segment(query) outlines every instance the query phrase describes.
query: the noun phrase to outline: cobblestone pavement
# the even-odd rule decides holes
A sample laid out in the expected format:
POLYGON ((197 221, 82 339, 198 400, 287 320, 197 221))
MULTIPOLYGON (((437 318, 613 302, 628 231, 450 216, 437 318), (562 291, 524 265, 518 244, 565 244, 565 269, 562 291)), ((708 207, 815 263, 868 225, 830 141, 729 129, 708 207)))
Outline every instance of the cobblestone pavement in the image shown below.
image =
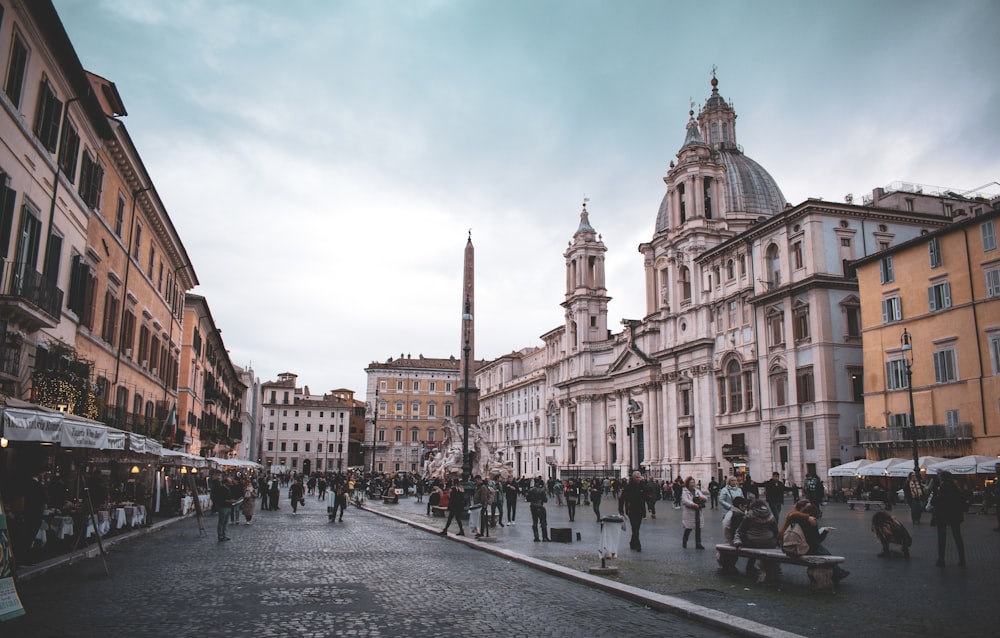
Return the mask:
POLYGON ((721 636, 730 634, 673 614, 664 613, 521 565, 352 507, 342 523, 328 523, 323 505, 310 499, 295 517, 285 502, 280 512, 259 512, 251 525, 229 526, 232 542, 216 542, 214 517, 205 519, 206 535, 200 536, 194 517, 166 525, 161 531, 115 545, 108 554, 108 577, 100 560, 88 560, 50 570, 18 584, 27 615, 0 626, 2 637, 88 637, 209 635, 214 636, 530 636, 721 636))
MULTIPOLYGON (((826 544, 833 554, 846 556, 844 567, 852 573, 835 591, 812 591, 804 568, 784 566, 782 583, 759 585, 748 576, 718 576, 714 545, 722 540, 722 509, 705 511, 704 551, 682 548, 680 513, 670 502, 659 501, 656 519, 647 518, 641 527, 642 553, 630 552, 624 535, 618 560, 614 561, 620 572, 609 579, 656 593, 674 596, 705 607, 806 636, 822 635, 826 638, 853 638, 871 632, 885 638, 939 635, 993 635, 998 631, 994 615, 983 610, 992 609, 1000 583, 1000 533, 993 531, 997 524, 995 515, 968 514, 963 527, 968 567, 959 569, 954 544, 949 536, 945 568, 936 568, 936 529, 928 525, 930 515, 925 513, 922 525, 912 525, 906 506, 897 506, 893 512, 913 535, 912 559, 876 557, 882 549, 869 529, 873 511, 850 510, 846 504, 834 503, 824 507, 823 525, 835 527, 826 544)), ((548 503, 549 527, 570 527, 573 531, 573 543, 533 543, 527 503, 519 502, 516 525, 490 530, 494 540, 482 544, 485 550, 507 550, 581 571, 600 565, 597 553, 600 527, 590 506, 578 505, 575 523, 568 522, 567 508, 548 503)), ((396 505, 365 503, 373 511, 395 516, 439 530, 444 520, 425 516, 425 505, 409 497, 396 505)), ((602 502, 602 515, 616 513, 618 504, 611 498, 602 502)), ((786 502, 783 514, 792 506, 786 502)))

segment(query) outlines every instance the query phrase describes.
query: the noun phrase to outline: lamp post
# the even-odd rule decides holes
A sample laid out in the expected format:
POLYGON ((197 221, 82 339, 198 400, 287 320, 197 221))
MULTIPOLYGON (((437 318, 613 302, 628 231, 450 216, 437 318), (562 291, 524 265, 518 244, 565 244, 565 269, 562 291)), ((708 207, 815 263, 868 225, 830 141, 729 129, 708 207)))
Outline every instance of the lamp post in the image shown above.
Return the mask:
POLYGON ((914 468, 915 474, 919 480, 920 475, 918 438, 917 429, 915 421, 915 414, 912 383, 912 363, 913 357, 911 340, 911 336, 904 327, 901 339, 902 344, 901 348, 906 371, 909 406, 909 425, 911 437, 914 468))
POLYGON ((377 422, 378 407, 379 407, 378 399, 379 393, 376 387, 373 409, 373 421, 372 456, 371 474, 374 476, 376 467, 375 463, 377 422))
POLYGON ((635 429, 633 425, 631 409, 627 413, 628 423, 627 432, 629 445, 628 476, 631 477, 633 470, 633 434, 635 429))

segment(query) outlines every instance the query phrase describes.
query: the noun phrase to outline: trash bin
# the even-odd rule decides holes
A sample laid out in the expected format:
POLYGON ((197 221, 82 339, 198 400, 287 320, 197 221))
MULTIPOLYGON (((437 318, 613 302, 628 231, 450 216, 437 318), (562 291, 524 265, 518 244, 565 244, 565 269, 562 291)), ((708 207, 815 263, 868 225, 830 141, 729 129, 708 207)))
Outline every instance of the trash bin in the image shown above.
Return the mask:
POLYGON ((618 549, 620 542, 621 534, 624 528, 624 521, 623 517, 616 515, 601 517, 601 527, 600 542, 598 551, 603 563, 603 560, 617 557, 618 549))
POLYGON ((481 504, 477 504, 470 507, 468 511, 468 523, 470 530, 473 535, 477 535, 483 533, 481 526, 481 515, 483 507, 481 504))

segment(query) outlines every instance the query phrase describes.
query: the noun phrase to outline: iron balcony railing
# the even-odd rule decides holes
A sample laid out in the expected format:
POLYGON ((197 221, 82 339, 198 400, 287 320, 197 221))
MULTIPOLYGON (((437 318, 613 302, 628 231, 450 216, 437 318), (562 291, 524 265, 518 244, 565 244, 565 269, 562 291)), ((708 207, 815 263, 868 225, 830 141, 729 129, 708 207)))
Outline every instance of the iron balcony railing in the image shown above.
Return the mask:
MULTIPOLYGON (((971 441, 973 437, 971 423, 961 423, 956 424, 916 426, 916 440, 926 444, 937 443, 954 443, 971 441)), ((913 429, 908 427, 876 427, 858 429, 858 441, 863 446, 899 446, 912 445, 913 437, 913 429)))
POLYGON ((4 263, 2 275, 0 282, 0 295, 13 298, 30 303, 44 312, 58 322, 60 316, 64 292, 47 280, 38 272, 15 263, 4 263))

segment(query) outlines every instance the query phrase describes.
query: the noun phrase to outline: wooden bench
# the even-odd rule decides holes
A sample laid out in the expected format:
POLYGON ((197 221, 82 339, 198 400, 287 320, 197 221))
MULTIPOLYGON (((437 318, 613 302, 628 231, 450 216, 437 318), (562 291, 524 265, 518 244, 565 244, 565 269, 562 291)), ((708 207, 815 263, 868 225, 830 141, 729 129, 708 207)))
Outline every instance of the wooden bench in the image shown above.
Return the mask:
POLYGON ((788 556, 781 549, 762 549, 738 547, 728 544, 717 544, 716 549, 718 553, 720 566, 726 567, 722 560, 723 555, 756 559, 760 565, 758 579, 759 583, 777 582, 780 578, 780 565, 785 564, 803 566, 807 568, 807 574, 813 586, 818 590, 832 589, 835 583, 833 578, 834 566, 845 561, 845 557, 833 556, 809 555, 797 557, 788 556))
POLYGON ((384 504, 399 504, 399 499, 398 495, 393 494, 391 495, 385 495, 381 497, 384 504))
POLYGON ((851 510, 854 510, 856 505, 864 505, 865 511, 869 510, 871 505, 875 505, 879 507, 884 509, 885 505, 884 501, 875 501, 855 499, 851 499, 847 501, 847 502, 851 510))

